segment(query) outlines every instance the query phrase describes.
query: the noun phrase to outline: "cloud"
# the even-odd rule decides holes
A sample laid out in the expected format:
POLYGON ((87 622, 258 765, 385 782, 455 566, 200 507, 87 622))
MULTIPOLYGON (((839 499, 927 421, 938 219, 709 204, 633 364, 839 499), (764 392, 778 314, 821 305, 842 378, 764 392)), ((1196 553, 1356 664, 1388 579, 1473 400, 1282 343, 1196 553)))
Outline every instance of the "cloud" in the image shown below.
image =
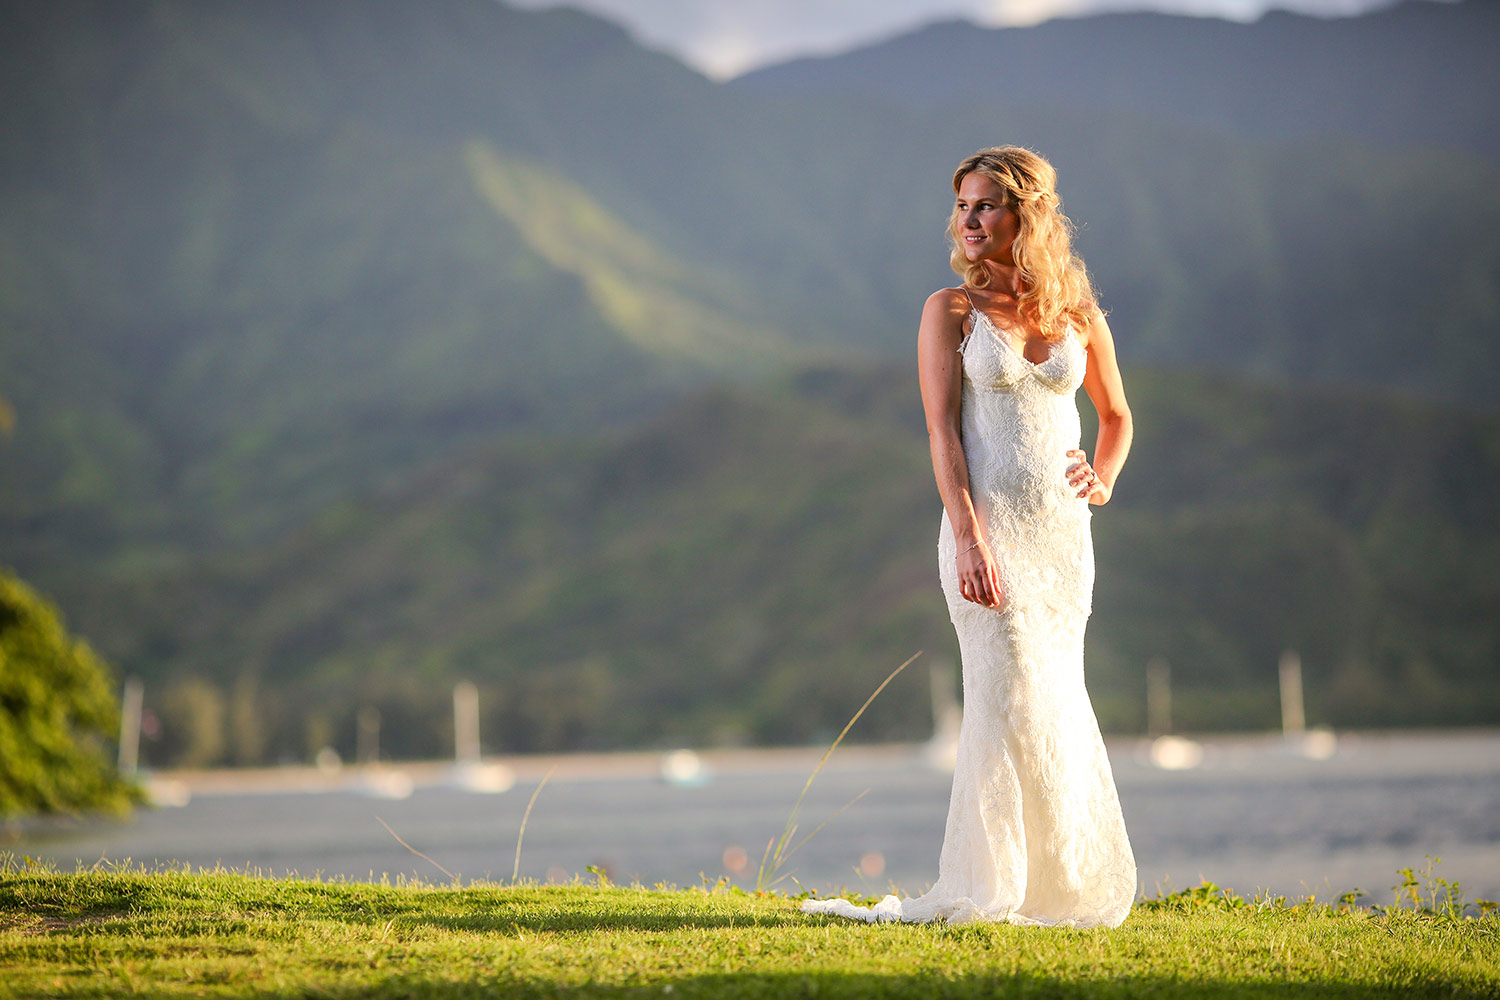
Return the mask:
POLYGON ((731 78, 753 68, 764 61, 764 51, 755 38, 747 33, 716 32, 693 40, 690 46, 690 61, 708 77, 722 80, 731 78))
POLYGON ((976 5, 975 18, 979 23, 991 26, 1023 26, 1036 24, 1057 17, 1078 14, 1084 5, 1077 0, 987 0, 976 5))

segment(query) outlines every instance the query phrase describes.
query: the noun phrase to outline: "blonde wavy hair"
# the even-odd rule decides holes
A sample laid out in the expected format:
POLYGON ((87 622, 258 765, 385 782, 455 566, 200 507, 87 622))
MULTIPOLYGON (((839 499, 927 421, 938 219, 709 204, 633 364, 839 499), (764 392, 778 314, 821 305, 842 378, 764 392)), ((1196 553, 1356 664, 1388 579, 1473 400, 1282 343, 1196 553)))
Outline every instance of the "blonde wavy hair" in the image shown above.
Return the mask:
MULTIPOLYGON (((1005 205, 1018 214, 1019 224, 1012 252, 1023 282, 1019 304, 1020 314, 1050 342, 1063 338, 1068 327, 1085 330, 1099 311, 1095 292, 1083 262, 1071 251, 1072 222, 1061 212, 1061 201, 1056 192, 1056 169, 1042 156, 1020 146, 986 148, 964 159, 953 174, 953 189, 956 195, 965 176, 976 171, 998 183, 1005 192, 1005 205)), ((950 266, 970 287, 983 288, 989 284, 989 273, 983 262, 970 263, 964 255, 960 232, 960 216, 956 204, 949 221, 950 266)))

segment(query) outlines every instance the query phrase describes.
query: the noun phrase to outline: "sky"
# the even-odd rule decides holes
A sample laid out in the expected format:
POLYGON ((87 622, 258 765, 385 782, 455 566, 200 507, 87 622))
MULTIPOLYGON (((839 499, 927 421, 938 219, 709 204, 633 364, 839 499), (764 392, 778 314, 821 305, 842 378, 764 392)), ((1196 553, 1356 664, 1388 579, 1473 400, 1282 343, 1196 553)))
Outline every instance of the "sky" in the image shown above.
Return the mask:
POLYGON ((534 9, 567 6, 587 10, 624 26, 646 47, 668 52, 714 79, 727 79, 749 70, 799 56, 831 54, 899 35, 931 21, 967 18, 986 26, 1033 24, 1054 17, 1083 15, 1105 11, 1145 9, 1252 21, 1271 7, 1324 16, 1347 16, 1390 4, 1390 0, 1089 0, 505 0, 512 5, 534 9))

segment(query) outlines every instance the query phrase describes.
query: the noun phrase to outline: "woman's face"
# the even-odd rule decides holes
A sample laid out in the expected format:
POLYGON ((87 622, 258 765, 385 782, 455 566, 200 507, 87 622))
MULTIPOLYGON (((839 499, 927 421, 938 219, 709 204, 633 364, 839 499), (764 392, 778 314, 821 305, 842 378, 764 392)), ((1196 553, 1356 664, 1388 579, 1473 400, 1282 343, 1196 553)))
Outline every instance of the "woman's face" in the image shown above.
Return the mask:
POLYGON ((968 261, 990 260, 1006 264, 1014 263, 1011 251, 1019 226, 1018 215, 1005 205, 1005 192, 1003 187, 991 178, 973 170, 962 178, 956 198, 957 217, 955 234, 968 261))

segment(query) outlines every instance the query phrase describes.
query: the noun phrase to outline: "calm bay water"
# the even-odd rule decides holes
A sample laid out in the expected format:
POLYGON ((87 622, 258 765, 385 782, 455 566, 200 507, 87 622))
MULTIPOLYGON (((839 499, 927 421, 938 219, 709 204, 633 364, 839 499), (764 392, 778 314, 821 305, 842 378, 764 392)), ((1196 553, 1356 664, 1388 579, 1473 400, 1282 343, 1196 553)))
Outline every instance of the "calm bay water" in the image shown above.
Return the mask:
MULTIPOLYGON (((214 866, 361 880, 414 875, 445 882, 440 870, 400 845, 381 822, 443 867, 466 878, 510 878, 526 802, 552 764, 558 768, 537 798, 522 845, 521 874, 536 879, 567 879, 594 864, 626 882, 692 884, 724 875, 749 888, 768 839, 777 834, 821 750, 705 753, 706 781, 681 786, 661 780, 658 755, 627 755, 511 760, 518 783, 503 794, 478 794, 455 787, 446 768, 430 765, 325 774, 309 770, 174 775, 192 795, 185 805, 141 811, 133 820, 32 828, 10 849, 53 861, 66 870, 98 861, 214 866)), ((1308 759, 1269 737, 1205 741, 1201 765, 1177 772, 1153 767, 1140 741, 1111 740, 1111 757, 1145 892, 1190 886, 1205 878, 1239 891, 1328 896, 1359 887, 1375 902, 1389 902, 1398 867, 1424 867, 1428 855, 1443 858, 1437 874, 1460 881, 1469 897, 1500 898, 1500 731, 1342 735, 1328 759, 1308 759)), ((806 887, 921 892, 935 877, 951 775, 929 767, 917 747, 839 748, 803 804, 802 831, 809 831, 864 792, 784 865, 806 887)))

